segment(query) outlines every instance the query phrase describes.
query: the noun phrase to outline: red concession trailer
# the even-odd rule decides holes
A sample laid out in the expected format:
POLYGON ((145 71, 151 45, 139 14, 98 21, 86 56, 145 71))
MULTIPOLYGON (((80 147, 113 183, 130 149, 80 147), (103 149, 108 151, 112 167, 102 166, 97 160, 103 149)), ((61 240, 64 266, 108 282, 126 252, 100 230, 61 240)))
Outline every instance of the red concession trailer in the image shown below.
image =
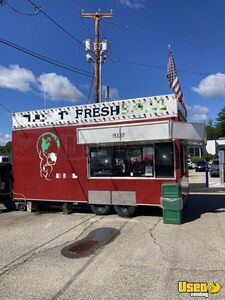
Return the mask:
POLYGON ((174 95, 156 96, 92 104, 73 106, 14 113, 13 117, 12 152, 14 188, 14 200, 19 201, 59 201, 65 203, 89 203, 93 211, 98 214, 106 214, 113 205, 118 214, 124 216, 132 215, 137 205, 149 205, 160 206, 161 188, 162 183, 176 182, 181 184, 184 197, 188 193, 187 142, 201 142, 205 139, 204 126, 186 122, 186 110, 183 103, 178 103, 174 95))

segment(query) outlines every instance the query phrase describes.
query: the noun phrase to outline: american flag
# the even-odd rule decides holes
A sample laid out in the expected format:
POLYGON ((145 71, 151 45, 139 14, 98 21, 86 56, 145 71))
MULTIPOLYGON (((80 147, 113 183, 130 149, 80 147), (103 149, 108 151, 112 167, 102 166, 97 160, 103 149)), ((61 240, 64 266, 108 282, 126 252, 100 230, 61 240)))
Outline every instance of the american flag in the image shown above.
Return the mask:
POLYGON ((173 89, 174 92, 177 98, 178 103, 179 102, 182 102, 183 98, 183 96, 179 82, 177 75, 176 67, 175 64, 172 52, 169 46, 169 59, 167 67, 167 76, 169 83, 170 88, 173 89))

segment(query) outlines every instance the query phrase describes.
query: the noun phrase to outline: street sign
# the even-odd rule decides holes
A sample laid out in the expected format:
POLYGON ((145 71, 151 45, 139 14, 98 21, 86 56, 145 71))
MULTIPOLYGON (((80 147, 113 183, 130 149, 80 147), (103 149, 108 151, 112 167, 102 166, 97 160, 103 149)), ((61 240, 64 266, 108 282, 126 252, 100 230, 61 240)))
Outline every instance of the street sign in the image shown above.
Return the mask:
POLYGON ((218 152, 219 160, 219 164, 224 164, 224 152, 225 151, 221 150, 218 152))
POLYGON ((221 184, 224 184, 224 152, 225 151, 221 150, 218 152, 219 160, 219 168, 220 176, 221 184))

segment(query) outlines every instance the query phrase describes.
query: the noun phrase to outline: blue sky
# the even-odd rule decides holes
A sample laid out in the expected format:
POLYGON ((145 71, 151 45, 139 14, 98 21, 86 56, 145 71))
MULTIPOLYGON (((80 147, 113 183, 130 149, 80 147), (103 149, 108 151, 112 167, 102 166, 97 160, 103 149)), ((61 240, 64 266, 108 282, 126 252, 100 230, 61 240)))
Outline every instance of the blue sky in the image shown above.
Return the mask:
MULTIPOLYGON (((77 39, 82 42, 87 38, 93 39, 94 29, 93 20, 80 18, 82 8, 86 12, 94 12, 100 9, 104 12, 108 12, 112 9, 114 15, 112 19, 104 19, 101 23, 101 36, 107 38, 110 42, 109 56, 102 69, 103 85, 111 86, 111 99, 122 99, 171 93, 166 76, 166 68, 168 60, 168 44, 171 44, 185 101, 188 108, 188 120, 198 122, 206 121, 210 118, 215 121, 217 114, 225 105, 225 37, 224 33, 225 23, 225 1, 221 0, 118 0, 47 0, 34 0, 46 13, 59 23, 77 39)), ((61 68, 39 60, 8 46, 0 42, 0 104, 4 105, 9 111, 23 111, 43 108, 46 101, 46 107, 54 107, 93 102, 93 88, 89 97, 91 78, 61 68)), ((93 73, 93 65, 86 62, 84 48, 77 42, 62 31, 42 13, 34 14, 34 7, 26 0, 5 0, 0 7, 0 38, 9 41, 63 63, 93 73)), ((0 144, 4 144, 11 138, 11 115, 0 106, 0 144)))

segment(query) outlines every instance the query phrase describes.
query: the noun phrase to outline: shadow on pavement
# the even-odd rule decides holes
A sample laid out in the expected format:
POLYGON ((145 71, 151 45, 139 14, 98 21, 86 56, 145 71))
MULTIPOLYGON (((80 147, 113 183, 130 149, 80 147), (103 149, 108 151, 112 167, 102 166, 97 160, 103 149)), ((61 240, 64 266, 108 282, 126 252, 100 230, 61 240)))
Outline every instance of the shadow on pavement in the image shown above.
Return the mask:
MULTIPOLYGON (((225 195, 221 195, 219 194, 215 195, 211 194, 196 194, 192 193, 194 194, 189 195, 186 201, 186 205, 183 210, 184 216, 183 223, 191 222, 200 218, 202 214, 209 213, 218 213, 225 212, 225 195)), ((152 206, 139 206, 136 211, 134 217, 145 216, 162 217, 162 210, 160 207, 152 206)), ((39 210, 35 214, 57 213, 62 211, 62 205, 59 203, 43 203, 39 206, 39 210)), ((10 199, 0 199, 0 205, 5 205, 4 210, 0 208, 1 212, 8 212, 15 209, 15 203, 10 199)), ((85 214, 89 213, 92 214, 91 210, 89 205, 83 204, 75 205, 74 204, 73 213, 81 213, 85 214)), ((115 214, 113 208, 110 212, 111 216, 115 214)))
POLYGON ((151 216, 162 217, 162 208, 157 206, 138 206, 136 211, 135 214, 136 218, 138 216, 151 216))
MULTIPOLYGON (((37 211, 35 211, 35 214, 45 214, 54 213, 58 213, 63 211, 63 206, 62 208, 63 203, 57 202, 50 202, 44 201, 46 202, 39 202, 37 211)), ((85 204, 76 204, 78 205, 73 205, 72 212, 73 213, 77 213, 84 214, 91 213, 91 209, 90 209, 89 205, 85 204)))
POLYGON ((202 217, 200 216, 205 213, 218 213, 225 212, 225 195, 209 195, 211 194, 206 195, 196 194, 191 194, 193 195, 189 195, 184 210, 184 218, 183 223, 191 222, 202 217))
MULTIPOLYGON (((135 213, 133 217, 145 216, 162 217, 162 210, 160 207, 154 206, 138 206, 135 213)), ((55 203, 49 202, 51 203, 45 202, 41 202, 43 203, 39 203, 38 209, 39 210, 34 213, 36 214, 55 213, 62 212, 62 204, 60 203, 55 203)), ((89 214, 87 213, 93 214, 88 204, 79 204, 73 206, 73 213, 85 214, 89 214)), ((114 215, 116 214, 113 208, 114 207, 112 207, 108 215, 114 215)))

